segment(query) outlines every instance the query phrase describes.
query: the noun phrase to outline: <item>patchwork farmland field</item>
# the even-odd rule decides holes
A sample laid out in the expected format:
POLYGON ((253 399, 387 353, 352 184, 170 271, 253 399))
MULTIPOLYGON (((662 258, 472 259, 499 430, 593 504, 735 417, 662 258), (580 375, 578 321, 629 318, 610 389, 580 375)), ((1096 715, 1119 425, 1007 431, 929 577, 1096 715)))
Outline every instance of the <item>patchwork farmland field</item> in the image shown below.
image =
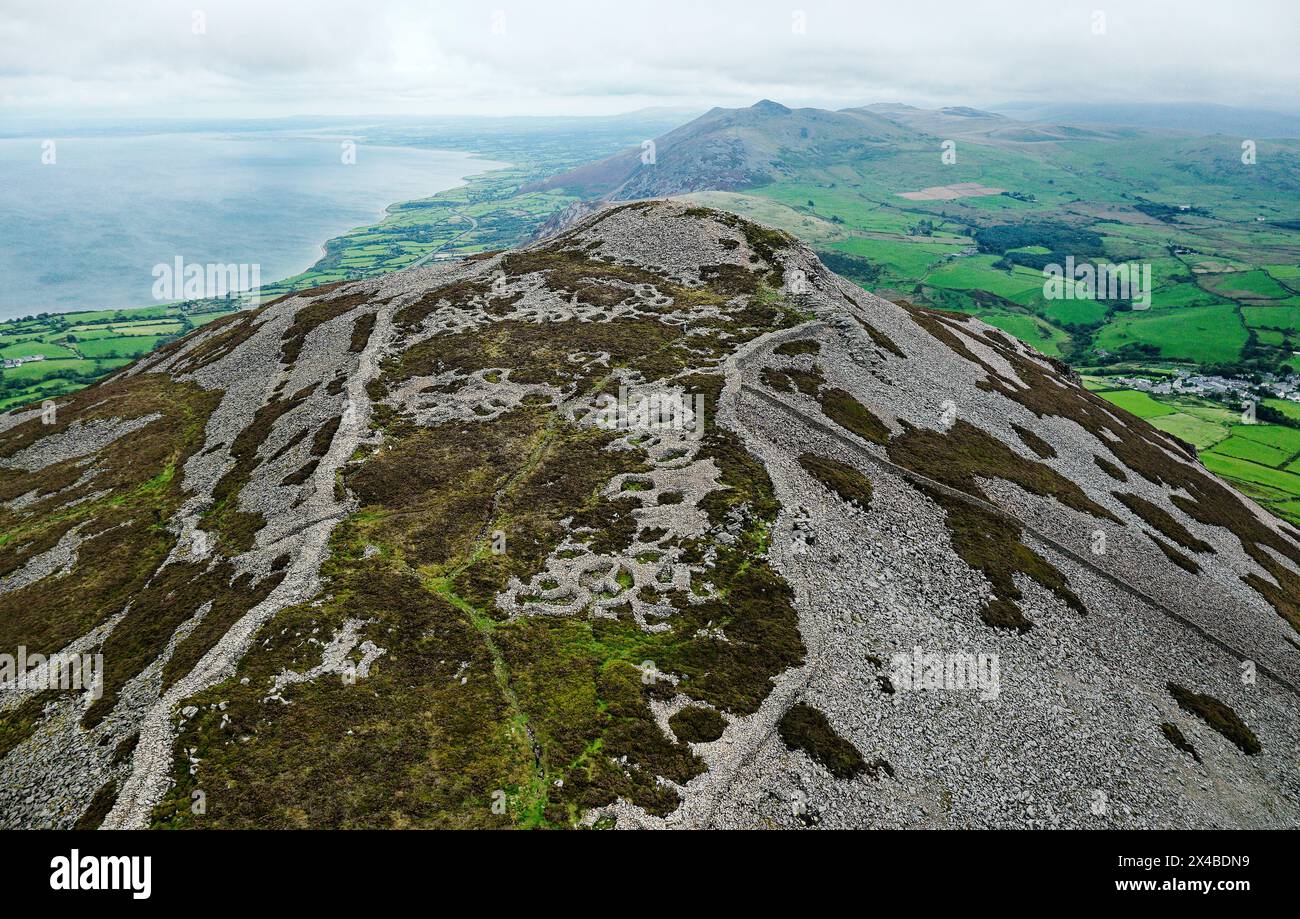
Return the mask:
POLYGON ((1089 367, 1146 360, 1238 373, 1300 371, 1300 227, 1290 217, 1300 211, 1300 141, 1261 142, 1258 163, 1243 165, 1234 139, 1118 132, 1111 136, 1077 136, 1066 131, 1033 143, 1006 139, 1008 121, 990 115, 957 119, 913 109, 908 123, 940 138, 960 130, 957 160, 945 165, 938 146, 904 142, 857 162, 798 163, 779 181, 737 193, 700 192, 687 197, 765 220, 804 238, 834 269, 877 293, 974 314, 1052 355, 1089 367), (1043 267, 1069 258, 1079 263, 1146 265, 1152 270, 1148 309, 1134 309, 1132 299, 1050 299, 1045 295, 1043 267), (977 197, 913 193, 950 187, 981 190, 977 197))
POLYGON ((1240 414, 1208 400, 1178 397, 1154 397, 1144 392, 1128 389, 1107 389, 1104 379, 1092 378, 1086 381, 1103 398, 1147 420, 1156 427, 1193 444, 1205 466, 1257 501, 1272 513, 1295 524, 1300 524, 1300 403, 1266 399, 1263 404, 1294 420, 1297 426, 1261 423, 1243 423, 1240 414))
POLYGON ((7 365, 0 369, 0 411, 75 391, 170 340, 232 311, 236 306, 232 301, 142 307, 138 309, 41 315, 0 323, 0 357, 7 365))

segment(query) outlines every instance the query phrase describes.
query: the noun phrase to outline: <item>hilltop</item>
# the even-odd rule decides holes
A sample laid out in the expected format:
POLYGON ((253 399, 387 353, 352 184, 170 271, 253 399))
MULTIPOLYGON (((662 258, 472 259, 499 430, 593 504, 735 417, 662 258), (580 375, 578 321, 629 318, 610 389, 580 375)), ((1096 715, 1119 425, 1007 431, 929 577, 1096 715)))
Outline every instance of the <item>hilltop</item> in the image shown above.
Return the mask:
POLYGON ((569 202, 543 223, 538 236, 554 233, 608 201, 671 195, 785 229, 813 248, 829 269, 886 298, 973 315, 1085 373, 1089 385, 1121 403, 1133 394, 1108 378, 1143 377, 1154 386, 1179 374, 1208 373, 1241 382, 1245 398, 1211 402, 1164 398, 1148 415, 1154 424, 1195 444, 1212 468, 1280 518, 1300 526, 1300 406, 1283 402, 1279 424, 1246 427, 1238 422, 1249 401, 1264 407, 1300 382, 1300 228, 1291 217, 1300 205, 1300 141, 1199 134, 1116 125, 1049 120, 1028 121, 967 107, 924 108, 881 103, 837 111, 793 109, 766 100, 746 109, 716 110, 653 141, 654 162, 642 162, 639 148, 545 180, 546 193, 582 196, 586 203, 569 202), (1141 296, 1054 297, 1045 288, 1044 270, 1072 264, 1143 272, 1151 280, 1141 296))
POLYGON ((790 174, 797 164, 844 158, 869 158, 874 151, 885 151, 902 143, 918 140, 924 136, 865 109, 834 112, 811 108, 792 109, 770 100, 763 100, 745 109, 714 108, 696 119, 653 140, 653 149, 637 147, 543 180, 528 189, 559 190, 585 198, 618 201, 677 195, 709 189, 732 190, 765 184, 790 174))
POLYGON ((54 419, 30 408, 0 419, 0 647, 104 654, 103 693, 31 688, 0 693, 0 820, 7 826, 210 827, 804 826, 1063 827, 1297 826, 1300 822, 1295 776, 1300 737, 1300 536, 1209 475, 1186 444, 1081 388, 1071 370, 973 317, 879 299, 834 274, 788 233, 684 202, 643 202, 600 210, 559 235, 526 248, 305 291, 210 323, 84 390, 59 399, 54 419), (954 685, 944 662, 970 659, 970 684, 954 685))

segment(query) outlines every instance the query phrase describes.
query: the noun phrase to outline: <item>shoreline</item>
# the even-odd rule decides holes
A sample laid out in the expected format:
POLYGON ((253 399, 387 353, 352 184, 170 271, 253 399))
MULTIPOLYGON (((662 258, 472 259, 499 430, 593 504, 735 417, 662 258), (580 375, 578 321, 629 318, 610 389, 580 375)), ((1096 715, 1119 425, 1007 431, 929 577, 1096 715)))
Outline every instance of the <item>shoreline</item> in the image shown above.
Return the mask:
MULTIPOLYGON (((119 307, 94 304, 68 309, 48 309, 0 319, 0 346, 7 357, 32 359, 0 370, 0 413, 72 393, 145 356, 164 343, 216 321, 291 293, 355 276, 359 279, 399 271, 439 253, 457 254, 459 244, 473 248, 475 240, 463 238, 479 226, 474 216, 461 210, 477 210, 480 200, 495 200, 494 192, 525 169, 485 152, 385 144, 370 145, 370 150, 434 155, 396 163, 390 184, 413 184, 399 181, 414 174, 416 189, 357 211, 309 244, 314 250, 297 262, 308 267, 295 273, 279 270, 277 280, 257 284, 258 300, 214 298, 160 301, 147 299, 119 307), (468 190, 478 185, 484 189, 485 196, 468 190)), ((237 211, 236 229, 247 225, 249 211, 237 211)), ((292 226, 293 206, 283 209, 285 226, 292 226)), ((329 177, 310 175, 308 187, 329 177)), ((33 303, 35 298, 18 296, 14 302, 33 303)), ((94 278, 82 280, 84 288, 93 286, 94 278)), ((334 138, 316 138, 329 145, 334 138)))
MULTIPOLYGON (((374 145, 358 142, 357 149, 410 152, 436 155, 451 155, 465 160, 464 166, 473 167, 473 171, 459 172, 451 183, 427 194, 390 201, 372 212, 375 216, 368 222, 355 223, 331 233, 315 245, 316 255, 299 270, 284 273, 274 280, 263 282, 260 289, 270 289, 316 270, 328 255, 330 244, 355 232, 377 227, 401 208, 468 186, 476 179, 492 172, 516 167, 511 163, 489 159, 481 152, 384 143, 374 145)), ((174 307, 188 300, 172 300, 139 303, 121 306, 86 306, 69 309, 45 308, 16 316, 0 318, 0 335, 12 324, 35 321, 43 315, 49 318, 60 316, 69 317, 84 314, 117 313, 129 314, 141 310, 174 307)), ((248 138, 237 132, 165 132, 172 136, 191 136, 208 133, 228 139, 273 140, 277 138, 257 137, 248 138)), ((333 137, 302 135, 293 135, 294 140, 332 143, 351 138, 340 135, 333 137)), ((0 138, 4 140, 12 140, 20 138, 0 138)), ((131 135, 136 137, 153 135, 131 135)))
MULTIPOLYGON (((491 168, 464 175, 453 185, 426 196, 391 202, 383 208, 375 222, 352 227, 340 234, 328 238, 318 246, 320 254, 313 262, 294 275, 270 283, 274 284, 311 271, 328 255, 328 247, 331 242, 358 230, 377 227, 398 208, 404 207, 415 202, 427 200, 471 184, 471 180, 487 173, 504 169, 516 168, 515 164, 492 160, 485 161, 496 164, 491 168)), ((443 153, 458 154, 471 159, 484 157, 482 153, 387 144, 367 146, 371 149, 414 150, 431 153, 443 153)))

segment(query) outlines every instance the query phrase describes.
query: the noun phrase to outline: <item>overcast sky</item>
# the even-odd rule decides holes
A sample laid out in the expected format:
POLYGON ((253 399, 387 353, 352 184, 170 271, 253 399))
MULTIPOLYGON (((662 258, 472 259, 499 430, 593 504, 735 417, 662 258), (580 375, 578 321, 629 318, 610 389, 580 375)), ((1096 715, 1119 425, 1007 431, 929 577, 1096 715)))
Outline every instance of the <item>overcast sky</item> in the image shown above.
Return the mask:
POLYGON ((214 117, 308 114, 609 114, 650 106, 743 105, 767 96, 789 104, 841 106, 879 101, 982 105, 1017 100, 1068 102, 1212 102, 1300 110, 1300 0, 843 0, 709 2, 705 0, 485 0, 0 0, 0 115, 214 117))

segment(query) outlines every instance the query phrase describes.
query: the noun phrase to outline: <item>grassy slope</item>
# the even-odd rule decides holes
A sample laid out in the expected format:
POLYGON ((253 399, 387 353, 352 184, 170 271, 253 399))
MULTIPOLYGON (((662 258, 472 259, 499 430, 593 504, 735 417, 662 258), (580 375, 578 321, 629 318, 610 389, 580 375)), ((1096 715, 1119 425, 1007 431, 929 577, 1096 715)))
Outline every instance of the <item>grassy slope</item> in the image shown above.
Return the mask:
MULTIPOLYGON (((1269 146, 1269 161, 1243 167, 1219 140, 1135 136, 1123 141, 1025 144, 1012 149, 972 142, 962 143, 957 164, 944 166, 935 150, 905 148, 862 164, 846 163, 799 170, 786 180, 717 203, 766 219, 805 238, 818 250, 847 253, 870 262, 859 282, 947 308, 973 312, 1047 352, 1080 358, 1095 346, 1111 352, 1146 345, 1151 356, 1203 365, 1240 362, 1249 341, 1247 328, 1269 328, 1282 332, 1257 339, 1268 367, 1290 366, 1300 345, 1295 299, 1300 286, 1300 233, 1268 223, 1296 211, 1300 190, 1287 172, 1299 161, 1295 142, 1269 146), (1150 263, 1154 288, 1149 312, 1132 312, 1092 300, 1046 300, 1040 268, 1006 264, 998 254, 976 251, 978 229, 1002 223, 1047 224, 1086 229, 1101 236, 1101 251, 1077 254, 1077 260, 1150 263), (899 197, 900 192, 960 182, 977 182, 1019 195, 916 202, 899 197), (1174 207, 1174 213, 1143 213, 1134 205, 1174 207), (1198 210, 1177 212, 1184 203, 1198 210)), ((1023 245, 1011 250, 1023 254, 1051 252, 1046 245, 1023 245)))
MULTIPOLYGON (((1280 517, 1300 525, 1300 428, 1261 423, 1243 424, 1239 414, 1205 400, 1167 397, 1156 398, 1134 390, 1100 389, 1098 395, 1150 421, 1154 426, 1195 444, 1204 465, 1280 517)), ((1270 399, 1267 403, 1300 422, 1300 405, 1270 399)), ((1106 385, 1094 380, 1094 385, 1106 385)))

